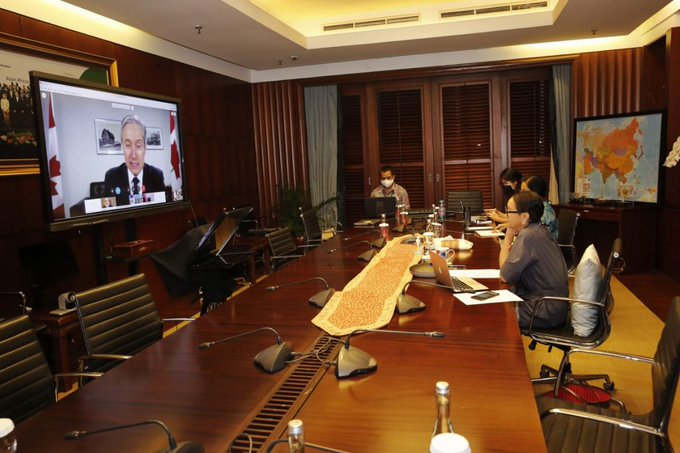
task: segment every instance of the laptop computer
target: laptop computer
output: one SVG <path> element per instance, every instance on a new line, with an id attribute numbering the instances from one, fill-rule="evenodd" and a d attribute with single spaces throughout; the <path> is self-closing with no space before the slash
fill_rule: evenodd
<path id="1" fill-rule="evenodd" d="M 465 277 L 452 277 L 449 272 L 448 266 L 445 259 L 435 252 L 431 252 L 429 255 L 434 272 L 436 281 L 440 284 L 449 288 L 454 293 L 475 292 L 488 290 L 488 287 L 471 278 Z"/>
<path id="2" fill-rule="evenodd" d="M 220 212 L 218 216 L 203 236 L 200 241 L 193 254 L 194 255 L 191 261 L 201 261 L 209 256 L 219 257 L 223 261 L 222 255 L 229 242 L 238 229 L 241 222 L 253 209 L 252 207 L 245 207 L 226 212 Z"/>

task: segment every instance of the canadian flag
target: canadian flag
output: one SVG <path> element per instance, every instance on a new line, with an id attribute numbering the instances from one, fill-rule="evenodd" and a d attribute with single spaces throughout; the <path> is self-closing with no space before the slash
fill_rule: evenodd
<path id="1" fill-rule="evenodd" d="M 47 152 L 48 164 L 52 202 L 53 214 L 55 218 L 65 218 L 64 203 L 62 193 L 62 182 L 56 124 L 54 118 L 52 97 L 50 93 L 49 112 L 49 127 L 47 139 Z"/>
<path id="2" fill-rule="evenodd" d="M 180 169 L 180 162 L 179 155 L 176 138 L 175 117 L 173 112 L 170 112 L 170 135 L 171 153 L 170 160 L 172 171 L 175 174 L 176 180 L 180 180 L 181 177 L 179 167 Z M 174 181 L 176 182 L 180 182 L 179 187 L 181 187 L 181 181 Z M 174 183 L 172 187 L 176 187 Z"/>

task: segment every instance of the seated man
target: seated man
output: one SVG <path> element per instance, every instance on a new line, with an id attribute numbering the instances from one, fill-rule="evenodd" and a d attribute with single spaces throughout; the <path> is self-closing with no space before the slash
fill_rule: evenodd
<path id="1" fill-rule="evenodd" d="M 383 166 L 380 170 L 381 185 L 376 187 L 371 193 L 371 198 L 380 197 L 395 197 L 397 200 L 397 205 L 402 207 L 402 210 L 408 211 L 410 207 L 410 204 L 407 192 L 403 187 L 395 183 L 394 184 L 395 177 L 394 172 L 391 166 Z"/>
<path id="2" fill-rule="evenodd" d="M 520 329 L 528 329 L 532 313 L 538 299 L 544 296 L 558 296 L 565 297 L 569 296 L 567 269 L 562 253 L 546 227 L 540 223 L 543 212 L 543 199 L 533 191 L 517 193 L 508 200 L 506 211 L 508 222 L 505 238 L 502 243 L 499 258 L 500 276 L 502 281 L 507 282 L 513 285 L 512 291 L 525 300 L 517 305 Z M 536 314 L 532 325 L 538 328 L 551 328 L 560 326 L 567 320 L 568 304 L 556 301 L 545 301 Z"/>
<path id="3" fill-rule="evenodd" d="M 163 192 L 165 188 L 163 171 L 144 162 L 146 147 L 146 127 L 136 115 L 127 115 L 121 122 L 121 145 L 124 156 L 124 163 L 117 167 L 111 168 L 106 172 L 104 184 L 105 188 L 104 193 L 108 196 L 115 196 L 117 206 L 130 204 L 130 197 L 137 195 L 141 197 L 146 192 Z"/>

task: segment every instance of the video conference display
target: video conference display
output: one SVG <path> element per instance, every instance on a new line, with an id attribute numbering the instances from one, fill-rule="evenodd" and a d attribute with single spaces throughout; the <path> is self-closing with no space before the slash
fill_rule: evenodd
<path id="1" fill-rule="evenodd" d="M 179 114 L 179 100 L 39 73 L 31 73 L 34 103 L 38 117 L 41 151 L 41 168 L 47 193 L 49 219 L 52 230 L 67 228 L 80 224 L 147 213 L 148 209 L 158 209 L 186 202 Z"/>

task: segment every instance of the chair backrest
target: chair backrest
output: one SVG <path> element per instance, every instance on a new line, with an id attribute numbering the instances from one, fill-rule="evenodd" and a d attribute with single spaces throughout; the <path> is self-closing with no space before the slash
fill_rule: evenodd
<path id="1" fill-rule="evenodd" d="M 654 358 L 655 363 L 652 367 L 652 377 L 653 399 L 652 422 L 664 432 L 668 433 L 668 424 L 678 381 L 680 370 L 680 297 L 676 296 L 672 302 L 660 338 Z"/>
<path id="2" fill-rule="evenodd" d="M 12 419 L 16 422 L 20 422 L 54 402 L 54 379 L 27 314 L 11 319 L 0 324 L 0 417 Z"/>
<path id="3" fill-rule="evenodd" d="M 558 217 L 558 244 L 565 245 L 573 245 L 576 229 L 580 215 L 577 211 L 566 209 L 560 209 Z"/>
<path id="4" fill-rule="evenodd" d="M 150 293 L 144 274 L 138 274 L 131 277 L 93 288 L 76 294 L 76 306 L 88 354 L 111 354 L 134 355 L 162 338 L 162 323 Z"/>
<path id="5" fill-rule="evenodd" d="M 469 207 L 472 215 L 477 215 L 483 213 L 483 200 L 481 191 L 449 191 L 447 194 L 448 197 L 447 202 L 448 211 L 456 213 L 463 213 L 462 207 Z"/>
<path id="6" fill-rule="evenodd" d="M 319 221 L 316 210 L 312 209 L 304 210 L 300 207 L 300 216 L 302 220 L 305 234 L 305 241 L 309 244 L 319 244 L 322 240 L 322 232 L 320 226 Z"/>
<path id="7" fill-rule="evenodd" d="M 273 256 L 280 256 L 297 254 L 297 248 L 290 231 L 288 228 L 282 228 L 267 235 Z"/>

